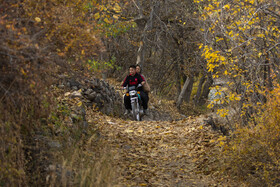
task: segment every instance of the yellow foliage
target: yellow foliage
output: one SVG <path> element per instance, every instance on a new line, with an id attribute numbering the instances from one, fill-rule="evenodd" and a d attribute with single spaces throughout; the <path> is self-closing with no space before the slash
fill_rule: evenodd
<path id="1" fill-rule="evenodd" d="M 107 36 L 105 30 L 109 30 L 112 25 L 116 23 L 121 12 L 121 7 L 118 1 L 100 2 L 87 0 L 83 1 L 53 1 L 49 2 L 40 0 L 39 1 L 31 0 L 21 1 L 20 5 L 22 8 L 23 15 L 22 16 L 28 19 L 35 20 L 36 24 L 42 29 L 45 29 L 44 33 L 46 41 L 42 40 L 40 41 L 60 44 L 56 46 L 60 50 L 57 54 L 63 57 L 70 56 L 75 56 L 76 60 L 80 58 L 86 58 L 89 56 L 94 56 L 101 48 L 102 43 L 99 39 L 98 35 L 103 35 Z M 120 32 L 116 29 L 109 32 Z M 89 14 L 89 12 L 94 12 L 94 14 Z"/>
<path id="2" fill-rule="evenodd" d="M 264 112 L 259 114 L 260 117 L 256 120 L 256 123 L 248 127 L 237 127 L 237 129 L 232 136 L 232 137 L 224 147 L 223 153 L 220 158 L 224 164 L 222 167 L 224 171 L 231 175 L 235 175 L 241 179 L 249 179 L 252 181 L 246 181 L 252 183 L 261 183 L 270 186 L 275 186 L 279 178 L 280 166 L 280 148 L 279 144 L 280 132 L 280 87 L 271 92 L 269 100 L 264 107 Z M 220 143 L 221 147 L 224 143 Z"/>
<path id="3" fill-rule="evenodd" d="M 261 94 L 266 96 L 264 82 L 265 82 L 263 73 L 261 69 L 257 69 L 256 66 L 264 63 L 265 59 L 271 64 L 273 60 L 268 56 L 279 56 L 278 41 L 280 37 L 278 28 L 275 23 L 280 21 L 277 17 L 273 16 L 273 11 L 269 15 L 259 8 L 264 3 L 268 3 L 268 0 L 257 1 L 255 0 L 235 0 L 230 4 L 224 0 L 217 1 L 194 1 L 204 6 L 204 11 L 201 11 L 201 20 L 206 21 L 200 30 L 208 36 L 207 40 L 207 44 L 200 44 L 199 48 L 202 49 L 202 57 L 207 61 L 207 69 L 214 78 L 225 79 L 229 80 L 228 86 L 229 90 L 229 97 L 224 99 L 230 103 L 243 102 L 238 106 L 242 106 L 238 111 L 245 111 L 239 114 L 246 114 L 250 110 L 255 112 L 260 110 L 260 105 L 255 102 Z M 241 90 L 236 91 L 240 84 L 246 86 L 240 95 L 235 97 L 232 94 L 241 92 Z"/>

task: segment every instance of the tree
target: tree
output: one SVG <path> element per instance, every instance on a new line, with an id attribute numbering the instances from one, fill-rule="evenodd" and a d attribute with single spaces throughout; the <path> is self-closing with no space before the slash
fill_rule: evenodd
<path id="1" fill-rule="evenodd" d="M 172 97 L 176 101 L 181 92 L 182 85 L 187 79 L 194 80 L 206 68 L 201 68 L 201 66 L 207 67 L 202 62 L 197 45 L 202 38 L 199 32 L 199 21 L 193 13 L 196 7 L 192 1 L 188 0 L 182 1 L 178 0 L 174 1 L 143 1 L 139 0 L 130 2 L 123 11 L 122 16 L 134 22 L 137 26 L 131 28 L 123 35 L 111 40 L 118 41 L 121 45 L 115 42 L 111 46 L 112 52 L 116 54 L 124 54 L 117 57 L 122 59 L 121 66 L 126 67 L 132 63 L 140 63 L 145 74 L 151 79 L 150 83 L 154 89 L 158 93 Z M 185 94 L 183 94 L 186 101 L 190 101 L 190 96 L 192 92 L 192 83 Z"/>
<path id="2" fill-rule="evenodd" d="M 226 103 L 231 105 L 237 103 L 237 110 L 245 124 L 258 112 L 267 99 L 265 97 L 267 89 L 274 89 L 272 84 L 279 76 L 279 27 L 277 23 L 279 22 L 279 2 L 272 0 L 247 0 L 243 1 L 239 0 L 226 1 L 222 0 L 216 0 L 209 3 L 202 1 L 196 1 L 203 9 L 201 17 L 205 24 L 202 30 L 206 39 L 200 46 L 202 50 L 203 56 L 207 62 L 208 72 L 212 73 L 214 79 L 220 78 L 226 80 L 226 86 L 228 90 L 227 94 L 219 99 L 221 103 Z M 228 109 L 223 108 L 218 111 L 223 117 L 227 115 Z M 209 106 L 214 106 L 214 100 Z"/>
<path id="3" fill-rule="evenodd" d="M 49 116 L 51 110 L 55 110 L 59 107 L 53 102 L 55 97 L 50 90 L 52 90 L 60 77 L 71 74 L 71 72 L 83 69 L 83 62 L 87 59 L 98 55 L 104 48 L 100 37 L 104 32 L 109 30 L 108 24 L 114 21 L 119 13 L 118 1 L 107 1 L 102 4 L 96 1 L 62 1 L 52 0 L 48 1 L 38 0 L 12 1 L 2 0 L 0 8 L 0 29 L 1 33 L 0 42 L 0 108 L 1 112 L 0 117 L 0 126 L 1 130 L 0 137 L 1 141 L 0 148 L 1 169 L 0 178 L 1 184 L 5 186 L 43 186 L 40 184 L 46 184 L 46 176 L 39 176 L 44 174 L 37 171 L 42 171 L 42 164 L 33 164 L 41 161 L 34 161 L 36 155 L 30 154 L 30 150 L 35 144 L 35 140 L 34 135 L 39 131 L 46 130 Z M 104 8 L 108 3 L 114 13 L 109 13 Z"/>

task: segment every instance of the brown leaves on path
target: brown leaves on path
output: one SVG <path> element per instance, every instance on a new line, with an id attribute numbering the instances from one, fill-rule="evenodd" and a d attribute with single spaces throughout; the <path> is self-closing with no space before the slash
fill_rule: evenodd
<path id="1" fill-rule="evenodd" d="M 153 122 L 144 121 L 140 122 L 131 121 L 127 121 L 111 118 L 107 116 L 103 116 L 102 123 L 97 124 L 100 132 L 105 138 L 107 142 L 112 148 L 116 155 L 114 161 L 114 165 L 118 167 L 119 171 L 119 177 L 117 186 L 204 186 L 213 185 L 217 183 L 205 175 L 197 173 L 198 162 L 210 160 L 212 158 L 206 158 L 205 154 L 206 150 L 214 145 L 216 141 L 212 140 L 218 138 L 218 134 L 214 135 L 210 128 L 203 125 L 203 123 L 195 118 L 188 118 L 180 121 L 166 122 L 161 122 L 157 121 Z"/>

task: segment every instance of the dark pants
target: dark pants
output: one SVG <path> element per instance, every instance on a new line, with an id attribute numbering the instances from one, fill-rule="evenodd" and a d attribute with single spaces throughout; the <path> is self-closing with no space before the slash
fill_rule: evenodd
<path id="1" fill-rule="evenodd" d="M 142 103 L 144 109 L 147 109 L 148 107 L 148 103 L 149 99 L 148 94 L 143 91 L 140 91 L 140 95 Z M 125 94 L 124 98 L 124 102 L 126 110 L 127 109 L 131 109 L 131 107 L 130 96 L 126 96 Z"/>

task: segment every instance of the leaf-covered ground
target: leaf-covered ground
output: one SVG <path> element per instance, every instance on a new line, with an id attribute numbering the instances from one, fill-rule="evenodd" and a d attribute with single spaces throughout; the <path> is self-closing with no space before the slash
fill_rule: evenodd
<path id="1" fill-rule="evenodd" d="M 118 169 L 118 181 L 116 186 L 217 186 L 215 185 L 229 186 L 225 180 L 215 180 L 215 172 L 211 171 L 211 176 L 209 175 L 211 169 L 204 163 L 210 163 L 216 160 L 207 156 L 215 146 L 216 142 L 220 135 L 212 131 L 211 128 L 205 125 L 202 117 L 191 117 L 178 121 L 144 121 L 138 122 L 127 120 L 123 120 L 109 117 L 93 111 L 88 111 L 88 116 L 92 116 L 92 123 L 96 124 L 101 136 L 105 139 L 107 143 L 111 148 L 114 154 L 114 164 Z"/>
<path id="2" fill-rule="evenodd" d="M 81 158 L 87 156 L 95 158 L 94 162 L 107 167 L 103 170 L 109 173 L 117 173 L 111 177 L 115 179 L 105 184 L 113 183 L 116 186 L 189 186 L 240 186 L 227 179 L 217 167 L 219 163 L 215 154 L 219 153 L 218 149 L 221 149 L 219 145 L 224 138 L 221 133 L 212 130 L 211 126 L 204 123 L 206 116 L 202 115 L 198 116 L 187 116 L 180 115 L 171 101 L 161 100 L 155 97 L 151 94 L 149 104 L 150 111 L 156 111 L 161 114 L 168 114 L 172 118 L 165 118 L 165 115 L 151 115 L 145 116 L 141 122 L 131 121 L 130 118 L 118 118 L 109 116 L 101 113 L 98 108 L 92 107 L 86 107 L 84 119 L 88 125 L 88 130 L 93 129 L 86 134 L 91 138 L 85 140 Z M 83 97 L 69 97 L 74 94 L 69 92 L 62 96 L 73 109 L 74 113 L 79 114 L 79 108 L 83 107 Z M 112 162 L 109 168 L 104 159 L 99 162 L 97 158 L 102 157 L 102 147 L 108 151 L 109 160 Z M 102 181 L 106 175 L 100 170 L 95 174 L 98 175 L 96 184 L 103 184 Z M 88 165 L 86 171 L 95 166 Z M 78 158 L 78 162 L 84 162 Z M 93 181 L 97 179 L 92 178 Z"/>

